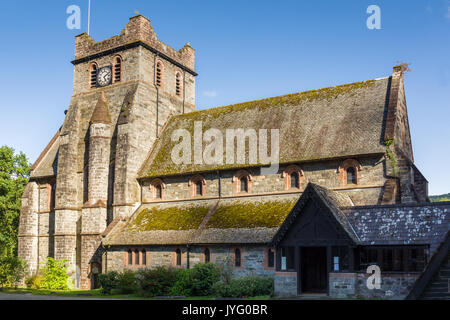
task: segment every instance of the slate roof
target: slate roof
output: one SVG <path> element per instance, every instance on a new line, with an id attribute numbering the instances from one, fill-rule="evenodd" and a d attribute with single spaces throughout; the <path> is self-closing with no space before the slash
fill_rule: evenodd
<path id="1" fill-rule="evenodd" d="M 355 230 L 362 244 L 367 245 L 387 245 L 430 244 L 430 250 L 432 254 L 435 251 L 444 238 L 448 230 L 450 230 L 450 202 L 444 202 L 442 203 L 426 203 L 411 205 L 391 205 L 351 207 L 341 208 L 348 220 Z"/>
<path id="2" fill-rule="evenodd" d="M 251 128 L 256 130 L 263 129 L 280 129 L 280 163 L 286 163 L 381 153 L 386 152 L 382 142 L 384 131 L 383 123 L 390 77 L 360 82 L 281 96 L 173 116 L 169 120 L 139 173 L 140 177 L 153 177 L 242 167 L 242 164 L 187 164 L 175 165 L 171 159 L 171 151 L 178 141 L 172 142 L 172 133 L 178 129 L 185 129 L 193 135 L 195 121 L 202 121 L 203 132 L 211 128 L 219 129 L 225 138 L 225 129 Z M 226 149 L 224 140 L 224 160 Z"/>
<path id="3" fill-rule="evenodd" d="M 56 176 L 57 168 L 57 159 L 59 148 L 59 141 L 60 129 L 57 132 L 43 151 L 31 168 L 31 172 L 30 177 L 33 178 L 52 176 Z"/>

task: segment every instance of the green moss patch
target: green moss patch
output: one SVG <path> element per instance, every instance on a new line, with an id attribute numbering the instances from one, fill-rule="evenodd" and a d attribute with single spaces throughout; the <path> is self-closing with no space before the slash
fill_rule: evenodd
<path id="1" fill-rule="evenodd" d="M 290 201 L 275 201 L 257 202 L 253 203 L 242 201 L 233 202 L 232 204 L 228 204 L 220 205 L 214 214 L 208 222 L 205 228 L 217 228 L 221 229 L 232 228 L 248 228 L 265 227 L 269 228 L 278 227 L 282 224 L 286 217 L 292 209 L 296 201 L 295 199 Z"/>
<path id="2" fill-rule="evenodd" d="M 211 208 L 208 206 L 196 206 L 176 206 L 164 208 L 158 206 L 148 209 L 143 209 L 132 222 L 128 227 L 131 231 L 172 230 L 188 230 L 197 229 Z"/>

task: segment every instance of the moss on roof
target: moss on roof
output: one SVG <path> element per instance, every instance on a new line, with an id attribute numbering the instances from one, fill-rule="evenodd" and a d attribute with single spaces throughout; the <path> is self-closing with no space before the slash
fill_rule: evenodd
<path id="1" fill-rule="evenodd" d="M 206 205 L 173 206 L 163 208 L 162 206 L 158 205 L 158 206 L 143 209 L 128 226 L 128 229 L 134 231 L 170 230 L 190 230 L 198 228 L 210 209 L 210 207 Z"/>
<path id="2" fill-rule="evenodd" d="M 187 130 L 193 137 L 194 121 L 202 121 L 203 131 L 213 128 L 220 130 L 225 138 L 226 129 L 269 129 L 280 129 L 280 145 L 279 163 L 289 163 L 384 152 L 384 148 L 380 145 L 379 136 L 382 129 L 388 78 L 365 81 L 269 98 L 172 116 L 139 173 L 139 177 L 153 177 L 186 174 L 216 170 L 223 170 L 242 167 L 242 164 L 197 164 L 193 163 L 176 165 L 171 161 L 171 151 L 178 142 L 173 142 L 171 138 L 174 131 L 180 129 Z M 261 163 L 247 163 L 246 166 L 261 166 Z M 356 125 L 348 126 L 349 121 L 353 121 Z M 203 149 L 208 144 L 204 140 Z M 267 145 L 270 149 L 270 137 Z M 224 146 L 224 160 L 226 150 Z"/>
<path id="3" fill-rule="evenodd" d="M 272 228 L 280 226 L 293 207 L 297 199 L 291 199 L 293 200 L 260 201 L 256 202 L 240 201 L 236 201 L 230 204 L 224 204 L 219 206 L 206 225 L 206 228 L 216 228 L 220 229 L 233 228 L 256 228 L 261 227 Z"/>

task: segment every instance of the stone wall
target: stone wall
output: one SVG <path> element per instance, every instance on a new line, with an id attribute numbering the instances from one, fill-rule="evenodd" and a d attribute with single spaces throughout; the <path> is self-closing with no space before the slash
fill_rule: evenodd
<path id="1" fill-rule="evenodd" d="M 403 299 L 408 295 L 419 275 L 418 273 L 383 273 L 381 277 L 381 289 L 369 289 L 367 286 L 367 280 L 370 275 L 363 273 L 330 273 L 329 281 L 330 297 L 333 298 L 354 298 L 377 299 L 396 300 Z"/>
<path id="2" fill-rule="evenodd" d="M 342 187 L 337 169 L 342 162 L 337 160 L 309 163 L 305 163 L 300 166 L 304 174 L 304 180 L 302 181 L 300 189 L 286 189 L 286 184 L 284 180 L 283 173 L 287 166 L 281 166 L 277 174 L 261 175 L 259 168 L 250 168 L 247 170 L 252 177 L 250 191 L 253 194 L 261 194 L 289 192 L 296 192 L 300 193 L 306 186 L 308 182 L 316 183 L 328 188 L 347 194 L 352 200 L 355 205 L 371 205 L 381 203 L 385 183 L 384 168 L 383 161 L 380 162 L 380 157 L 358 159 L 362 167 L 360 174 L 360 184 Z M 163 201 L 168 200 L 179 200 L 191 198 L 189 181 L 194 176 L 190 175 L 185 175 L 181 176 L 165 177 L 161 180 L 163 180 L 165 187 L 163 193 Z M 237 171 L 224 171 L 220 172 L 220 192 L 222 197 L 230 197 L 237 196 L 233 178 Z M 215 172 L 210 172 L 202 175 L 206 182 L 204 197 L 219 197 L 219 175 Z M 156 200 L 159 201 L 162 199 L 154 199 L 150 186 L 153 180 L 147 179 L 141 181 L 142 187 L 142 200 L 144 203 Z"/>
<path id="3" fill-rule="evenodd" d="M 275 272 L 274 293 L 276 297 L 294 297 L 298 295 L 297 286 L 297 272 Z"/>

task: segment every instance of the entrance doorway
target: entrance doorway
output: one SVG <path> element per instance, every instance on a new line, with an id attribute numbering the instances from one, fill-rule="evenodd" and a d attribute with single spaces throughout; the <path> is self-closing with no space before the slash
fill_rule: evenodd
<path id="1" fill-rule="evenodd" d="M 301 291 L 304 293 L 326 293 L 327 289 L 327 254 L 326 247 L 301 247 Z"/>

